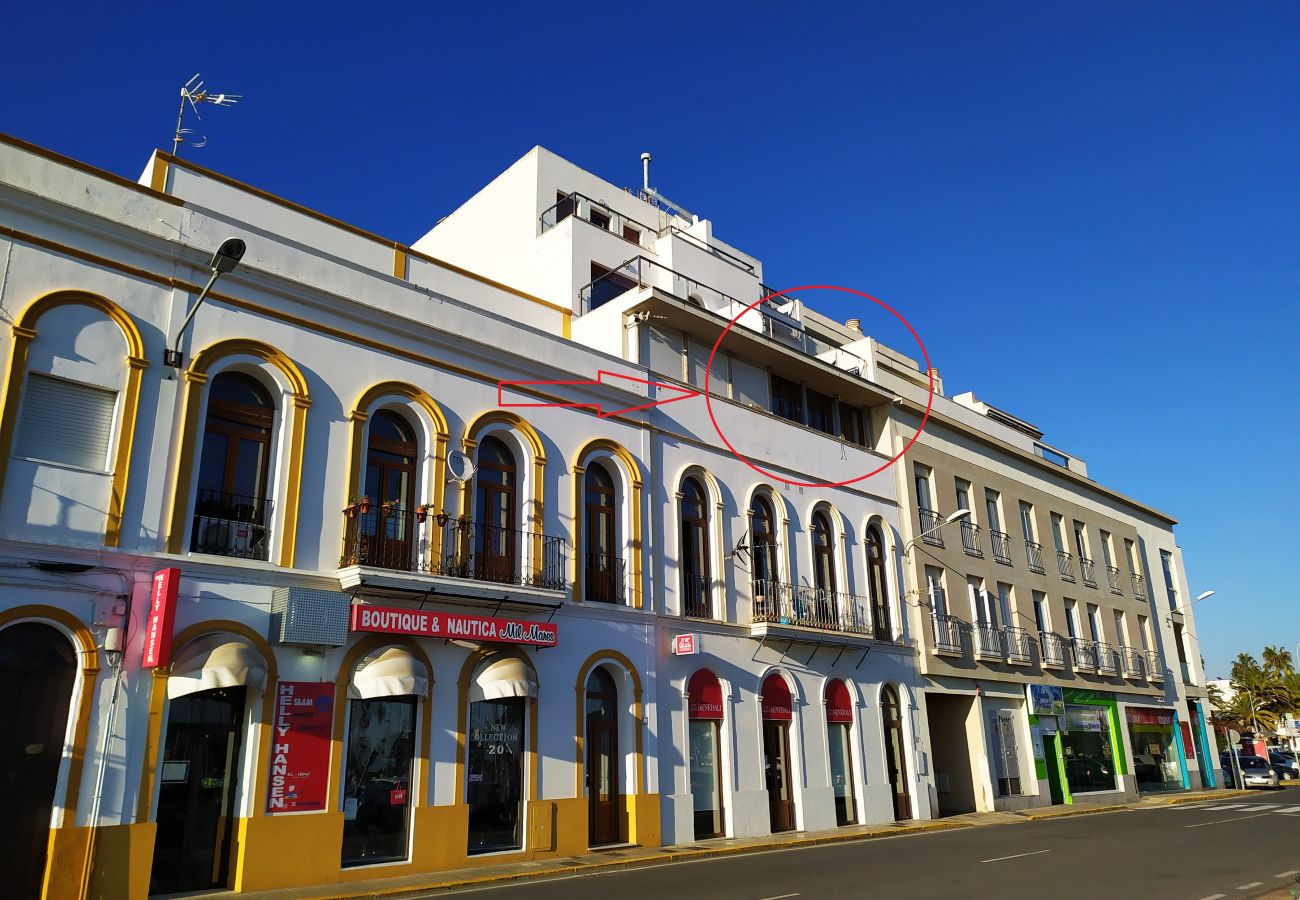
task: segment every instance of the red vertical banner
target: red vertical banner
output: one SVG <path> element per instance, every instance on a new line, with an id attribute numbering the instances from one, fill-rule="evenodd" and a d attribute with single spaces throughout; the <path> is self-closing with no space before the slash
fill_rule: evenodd
<path id="1" fill-rule="evenodd" d="M 276 693 L 270 772 L 266 810 L 267 814 L 321 810 L 326 808 L 333 716 L 334 684 L 318 682 L 279 682 Z"/>
<path id="2" fill-rule="evenodd" d="M 1185 759 L 1191 759 L 1196 758 L 1196 753 L 1194 747 L 1193 736 L 1191 727 L 1188 721 L 1183 720 L 1179 723 L 1181 727 L 1181 733 Z"/>
<path id="3" fill-rule="evenodd" d="M 152 668 L 167 665 L 170 661 L 170 648 L 174 624 L 175 609 L 181 576 L 180 568 L 168 568 L 155 573 L 152 581 L 150 610 L 146 624 L 142 663 L 143 668 Z"/>

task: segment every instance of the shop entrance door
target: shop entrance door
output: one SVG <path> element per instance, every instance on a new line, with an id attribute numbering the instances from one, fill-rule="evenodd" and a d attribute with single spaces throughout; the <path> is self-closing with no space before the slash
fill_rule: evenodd
<path id="1" fill-rule="evenodd" d="M 1061 782 L 1059 757 L 1057 752 L 1055 734 L 1042 734 L 1041 738 L 1050 798 L 1053 805 L 1065 803 Z"/>
<path id="2" fill-rule="evenodd" d="M 586 776 L 589 813 L 589 846 L 595 846 L 616 843 L 619 839 L 617 725 L 617 688 L 611 676 L 601 667 L 592 671 L 586 686 Z"/>
<path id="3" fill-rule="evenodd" d="M 0 844 L 0 882 L 4 896 L 23 899 L 41 897 L 54 796 L 63 752 L 69 706 L 76 675 L 75 651 L 68 638 L 51 626 L 28 622 L 0 630 L 0 720 L 7 724 L 0 734 L 0 774 L 7 836 Z"/>
<path id="4" fill-rule="evenodd" d="M 795 826 L 794 806 L 791 788 L 788 731 L 786 723 L 768 721 L 763 724 L 765 777 L 768 794 L 771 831 L 775 833 L 793 830 Z"/>
<path id="5" fill-rule="evenodd" d="M 882 693 L 882 713 L 884 721 L 886 767 L 892 788 L 893 808 L 896 821 L 911 819 L 910 798 L 907 782 L 904 741 L 900 709 L 897 695 L 892 687 L 887 686 Z"/>
<path id="6" fill-rule="evenodd" d="M 239 774 L 239 754 L 245 696 L 244 687 L 199 692 L 171 700 L 160 778 L 156 836 L 150 890 L 152 894 L 228 887 L 232 826 L 235 819 L 234 790 Z"/>

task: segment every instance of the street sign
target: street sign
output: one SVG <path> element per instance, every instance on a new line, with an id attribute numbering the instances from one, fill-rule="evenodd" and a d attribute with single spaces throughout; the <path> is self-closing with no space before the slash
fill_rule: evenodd
<path id="1" fill-rule="evenodd" d="M 672 647 L 672 653 L 679 656 L 694 655 L 697 653 L 698 635 L 694 633 L 688 633 L 674 636 Z"/>

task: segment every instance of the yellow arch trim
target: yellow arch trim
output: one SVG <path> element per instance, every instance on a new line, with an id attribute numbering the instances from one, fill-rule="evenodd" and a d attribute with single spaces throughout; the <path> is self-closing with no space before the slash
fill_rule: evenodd
<path id="1" fill-rule="evenodd" d="M 230 633 L 245 639 L 259 651 L 267 665 L 267 684 L 263 693 L 261 713 L 257 727 L 259 733 L 251 737 L 259 751 L 252 763 L 253 817 L 264 815 L 264 801 L 269 771 L 265 761 L 270 759 L 270 745 L 273 734 L 275 687 L 278 680 L 278 668 L 274 650 L 263 636 L 245 624 L 231 620 L 210 620 L 190 626 L 175 635 L 172 642 L 172 657 L 195 639 L 211 634 Z M 167 701 L 166 687 L 170 672 L 170 665 L 155 668 L 150 685 L 149 718 L 137 805 L 136 822 L 149 821 L 158 764 L 161 756 L 163 716 Z"/>
<path id="2" fill-rule="evenodd" d="M 610 649 L 594 652 L 579 667 L 575 688 L 576 697 L 575 758 L 576 766 L 575 797 L 582 797 L 585 783 L 585 703 L 586 683 L 591 671 L 597 664 L 608 661 L 615 662 L 629 674 L 633 684 L 633 711 L 636 722 L 634 734 L 634 789 L 637 794 L 644 793 L 644 779 L 642 697 L 642 683 L 636 668 L 627 656 L 618 651 Z"/>
<path id="3" fill-rule="evenodd" d="M 75 305 L 86 306 L 102 312 L 118 326 L 127 344 L 127 369 L 105 526 L 104 546 L 115 547 L 120 544 L 122 523 L 139 402 L 142 373 L 147 366 L 141 334 L 132 317 L 113 301 L 100 295 L 77 290 L 62 290 L 45 294 L 28 305 L 11 327 L 12 337 L 4 394 L 0 407 L 0 492 L 3 487 L 22 398 L 22 393 L 31 344 L 37 336 L 36 324 L 45 313 L 60 306 Z"/>
<path id="4" fill-rule="evenodd" d="M 359 396 L 349 416 L 351 428 L 350 468 L 345 498 L 362 494 L 364 489 L 365 457 L 365 427 L 369 417 L 369 409 L 380 399 L 387 396 L 400 396 L 420 407 L 430 416 L 435 428 L 434 466 L 432 490 L 433 494 L 432 503 L 436 510 L 444 510 L 446 483 L 445 469 L 449 439 L 449 429 L 446 417 L 438 403 L 426 392 L 419 388 L 402 382 L 389 381 L 374 385 Z M 431 528 L 429 542 L 431 559 L 440 559 L 443 534 L 441 528 Z"/>
<path id="5" fill-rule="evenodd" d="M 533 426 L 517 414 L 501 409 L 492 409 L 481 414 L 468 424 L 462 443 L 463 452 L 472 457 L 484 430 L 493 425 L 502 424 L 523 437 L 528 444 L 533 455 L 533 481 L 532 511 L 527 527 L 533 531 L 533 560 L 539 560 L 542 556 L 542 538 L 544 527 L 544 481 L 546 457 L 542 439 Z M 470 485 L 461 487 L 461 518 L 469 519 L 472 515 L 473 492 Z"/>
<path id="6" fill-rule="evenodd" d="M 630 496 L 626 499 L 630 506 L 631 533 L 629 568 L 629 581 L 631 588 L 631 605 L 638 609 L 643 607 L 642 582 L 643 534 L 642 529 L 642 496 L 643 486 L 642 471 L 638 462 L 623 445 L 609 438 L 596 438 L 584 445 L 575 456 L 571 467 L 574 481 L 573 532 L 574 536 L 573 571 L 573 598 L 578 601 L 583 600 L 583 548 L 585 544 L 584 521 L 584 459 L 594 453 L 607 453 L 621 461 L 631 475 Z"/>
<path id="7" fill-rule="evenodd" d="M 186 519 L 189 504 L 193 470 L 202 430 L 199 419 L 203 389 L 212 366 L 221 359 L 237 355 L 252 356 L 276 367 L 291 385 L 293 407 L 289 422 L 290 441 L 286 461 L 282 527 L 283 531 L 279 564 L 285 567 L 294 566 L 302 470 L 306 433 L 306 417 L 311 401 L 306 380 L 296 365 L 280 350 L 254 339 L 236 338 L 217 342 L 200 351 L 184 374 L 185 384 L 172 506 L 168 527 L 166 551 L 175 554 L 182 554 L 188 529 Z"/>
<path id="8" fill-rule="evenodd" d="M 454 767 L 454 787 L 457 804 L 465 804 L 465 766 L 467 750 L 468 694 L 473 673 L 484 660 L 495 655 L 513 655 L 524 661 L 537 677 L 536 667 L 531 659 L 522 652 L 513 654 L 497 645 L 477 648 L 467 655 L 458 678 L 457 743 L 457 756 Z M 527 705 L 529 737 L 526 754 L 528 774 L 528 801 L 538 800 L 537 762 L 538 758 L 538 701 L 535 697 Z"/>
<path id="9" fill-rule="evenodd" d="M 390 634 L 374 634 L 363 637 L 345 653 L 335 679 L 334 716 L 329 775 L 330 797 L 340 796 L 343 767 L 346 757 L 343 738 L 349 707 L 347 692 L 354 667 L 367 654 L 384 646 L 399 646 L 411 652 L 426 668 L 431 686 L 434 682 L 434 668 L 428 655 L 418 642 L 409 637 Z M 432 710 L 430 697 L 422 697 L 426 707 L 420 711 L 419 751 L 416 756 L 417 770 L 416 783 L 420 786 L 415 795 L 415 806 L 426 806 L 430 783 L 428 779 L 430 750 Z"/>

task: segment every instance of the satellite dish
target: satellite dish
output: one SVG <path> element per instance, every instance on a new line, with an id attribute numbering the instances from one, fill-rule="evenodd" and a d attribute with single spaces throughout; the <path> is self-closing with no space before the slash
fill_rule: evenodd
<path id="1" fill-rule="evenodd" d="M 447 470 L 451 480 L 463 484 L 471 479 L 475 471 L 475 466 L 467 455 L 460 451 L 454 450 L 449 453 L 447 461 Z"/>

